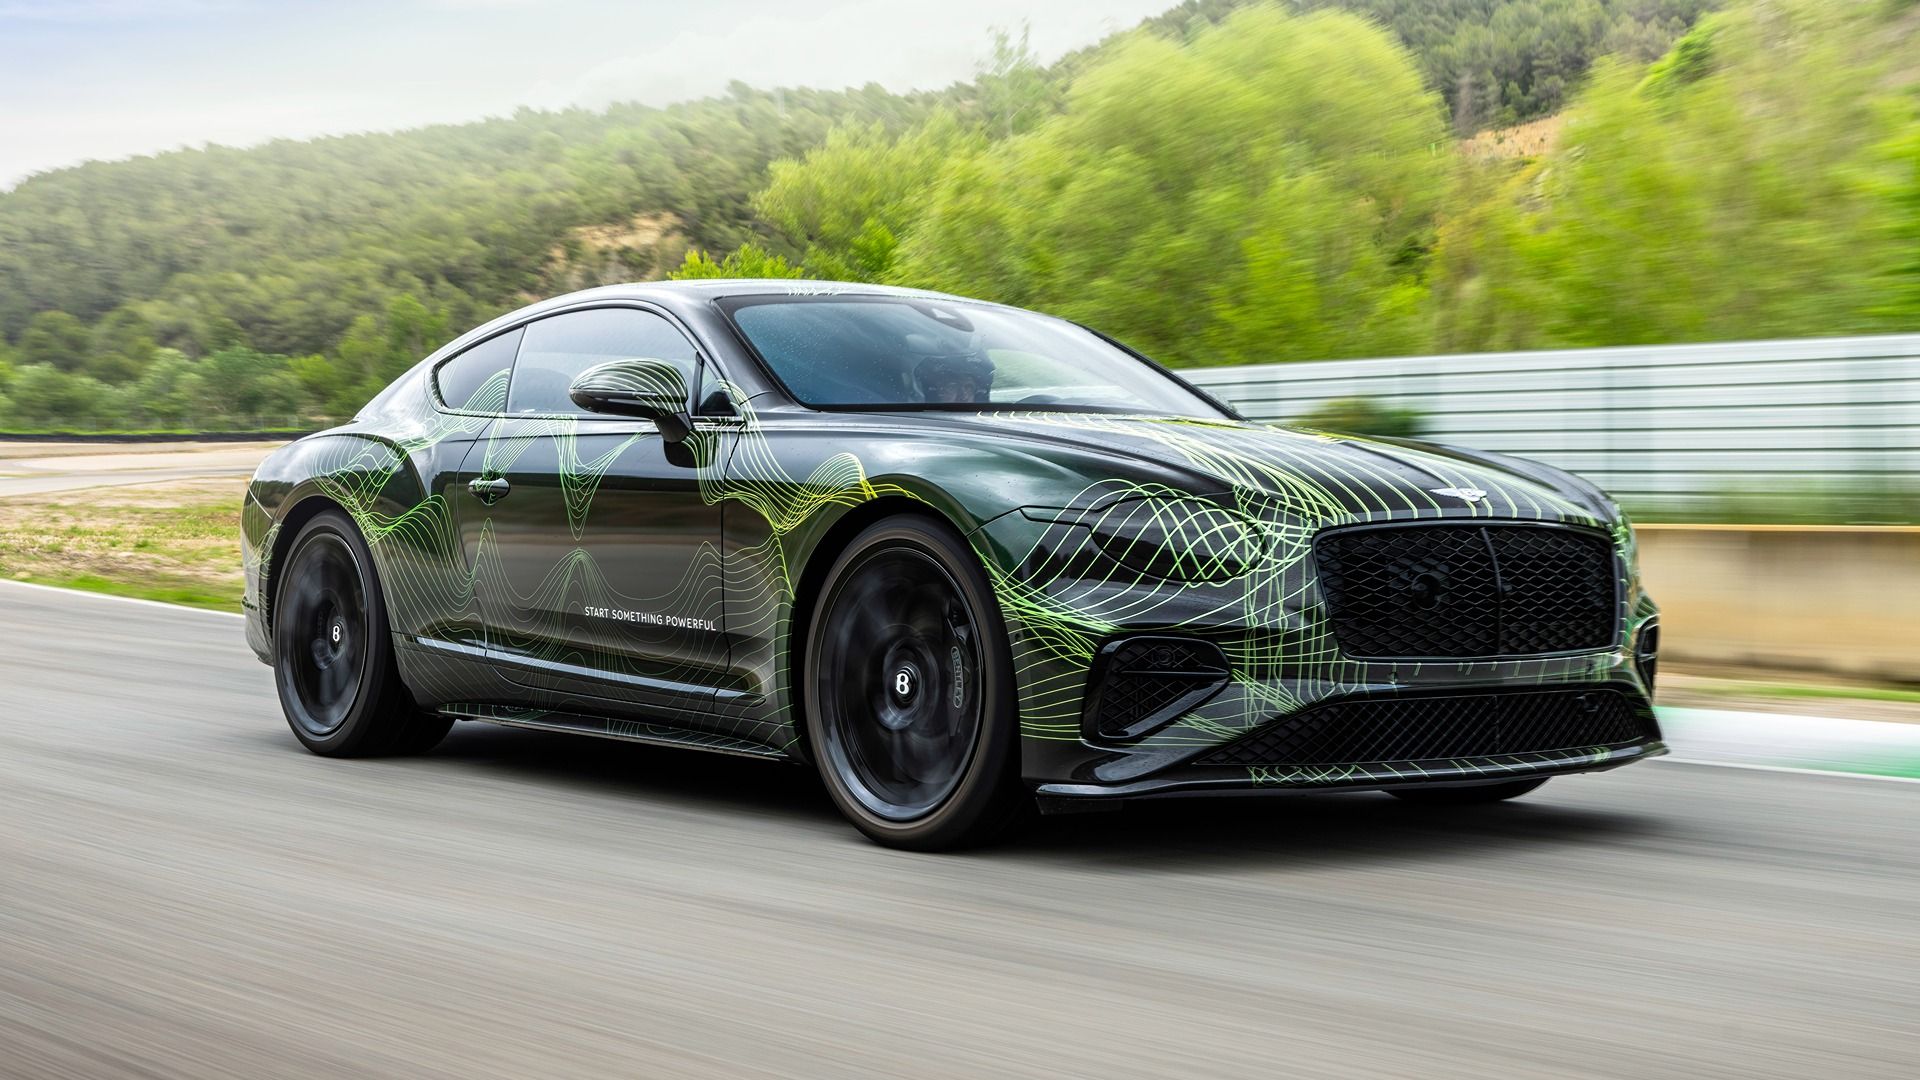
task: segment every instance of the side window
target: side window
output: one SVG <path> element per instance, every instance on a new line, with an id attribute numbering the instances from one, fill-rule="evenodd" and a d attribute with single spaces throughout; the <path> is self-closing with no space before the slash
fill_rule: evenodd
<path id="1" fill-rule="evenodd" d="M 467 412 L 500 413 L 506 405 L 508 378 L 523 331 L 516 329 L 488 339 L 467 349 L 439 365 L 434 372 L 435 383 L 443 403 L 450 408 Z"/>
<path id="2" fill-rule="evenodd" d="M 643 358 L 667 360 L 677 365 L 690 387 L 694 381 L 697 354 L 691 343 L 666 319 L 650 312 L 627 308 L 605 308 L 566 313 L 535 322 L 526 327 L 508 393 L 508 413 L 589 415 L 572 403 L 567 393 L 574 379 L 586 369 L 609 360 Z"/>

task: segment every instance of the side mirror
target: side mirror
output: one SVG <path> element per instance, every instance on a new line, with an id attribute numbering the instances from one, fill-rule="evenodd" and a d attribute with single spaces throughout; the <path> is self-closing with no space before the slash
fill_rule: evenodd
<path id="1" fill-rule="evenodd" d="M 665 360 L 636 358 L 611 361 L 597 365 L 581 373 L 570 386 L 569 396 L 576 405 L 590 412 L 646 418 L 654 421 L 665 439 L 671 442 L 681 442 L 690 434 L 691 420 L 687 408 L 688 392 L 685 379 L 677 367 Z"/>

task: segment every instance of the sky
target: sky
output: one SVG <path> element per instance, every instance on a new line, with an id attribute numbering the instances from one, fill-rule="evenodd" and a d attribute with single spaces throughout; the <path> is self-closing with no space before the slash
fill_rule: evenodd
<path id="1" fill-rule="evenodd" d="M 735 79 L 757 86 L 847 87 L 876 82 L 894 91 L 941 87 L 970 77 L 990 46 L 991 28 L 1030 25 L 1033 49 L 1048 61 L 1175 5 L 1172 0 L 320 0 L 0 0 L 0 190 L 38 171 L 210 143 L 245 146 L 273 138 L 398 129 L 505 114 L 518 108 L 600 107 L 618 100 L 660 105 L 715 94 Z"/>

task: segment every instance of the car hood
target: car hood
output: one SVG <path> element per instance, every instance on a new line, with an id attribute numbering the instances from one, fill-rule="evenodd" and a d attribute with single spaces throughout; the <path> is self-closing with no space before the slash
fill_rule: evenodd
<path id="1" fill-rule="evenodd" d="M 1369 438 L 1248 423 L 1086 413 L 1014 413 L 948 414 L 944 421 L 1000 441 L 1068 449 L 1097 458 L 1087 472 L 1107 472 L 1095 486 L 1108 501 L 1160 485 L 1194 494 L 1232 494 L 1245 510 L 1262 515 L 1324 520 L 1443 516 L 1465 516 L 1607 524 L 1618 515 L 1610 500 L 1592 484 L 1550 466 L 1511 457 L 1412 441 Z"/>

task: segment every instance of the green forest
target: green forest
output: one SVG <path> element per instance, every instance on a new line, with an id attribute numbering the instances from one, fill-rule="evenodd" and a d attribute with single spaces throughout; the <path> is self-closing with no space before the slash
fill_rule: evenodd
<path id="1" fill-rule="evenodd" d="M 601 283 L 680 275 L 810 276 L 932 287 L 1046 310 L 1094 324 L 1173 365 L 1207 365 L 1377 355 L 1920 330 L 1920 0 L 1190 0 L 1131 31 L 1042 66 L 1017 32 L 983 41 L 977 78 L 936 92 L 776 90 L 736 84 L 723 96 L 679 105 L 543 112 L 402 132 L 186 150 L 35 175 L 0 196 L 0 429 L 299 427 L 349 415 L 379 387 L 461 329 L 540 297 Z"/>

